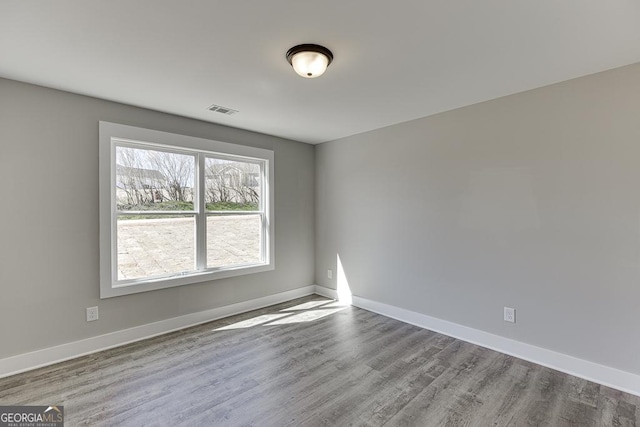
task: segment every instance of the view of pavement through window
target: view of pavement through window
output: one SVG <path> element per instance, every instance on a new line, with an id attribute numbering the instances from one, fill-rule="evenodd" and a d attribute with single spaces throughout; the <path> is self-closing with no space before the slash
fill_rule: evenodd
<path id="1" fill-rule="evenodd" d="M 195 237 L 193 217 L 183 218 L 136 219 L 118 221 L 118 280 L 157 276 L 194 270 L 195 260 Z M 211 216 L 207 217 L 207 267 L 230 266 L 260 262 L 260 216 L 245 215 Z"/>

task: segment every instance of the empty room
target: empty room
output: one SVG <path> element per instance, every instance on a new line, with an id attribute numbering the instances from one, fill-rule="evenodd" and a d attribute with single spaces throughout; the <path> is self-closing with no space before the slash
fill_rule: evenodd
<path id="1" fill-rule="evenodd" d="M 0 0 L 0 426 L 640 426 L 640 2 L 627 0 L 449 1 L 340 1 Z"/>

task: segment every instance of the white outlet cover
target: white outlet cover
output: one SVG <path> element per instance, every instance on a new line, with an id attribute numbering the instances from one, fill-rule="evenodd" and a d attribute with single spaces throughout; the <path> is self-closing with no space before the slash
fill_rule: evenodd
<path id="1" fill-rule="evenodd" d="M 328 271 L 327 269 L 327 277 L 328 279 L 332 279 L 333 272 L 330 268 Z"/>
<path id="2" fill-rule="evenodd" d="M 98 311 L 98 307 L 96 306 L 97 307 L 92 307 L 86 308 L 86 322 L 98 320 L 99 316 Z"/>
<path id="3" fill-rule="evenodd" d="M 508 307 L 504 307 L 504 320 L 505 322 L 516 323 L 515 310 L 516 309 Z"/>

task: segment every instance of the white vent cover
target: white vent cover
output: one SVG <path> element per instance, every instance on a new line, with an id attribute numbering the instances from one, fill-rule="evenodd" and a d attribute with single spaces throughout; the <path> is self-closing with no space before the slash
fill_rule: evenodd
<path id="1" fill-rule="evenodd" d="M 209 107 L 208 106 L 208 110 L 219 113 L 228 115 L 232 115 L 239 112 L 237 111 L 239 110 L 234 110 L 230 108 L 214 104 Z"/>

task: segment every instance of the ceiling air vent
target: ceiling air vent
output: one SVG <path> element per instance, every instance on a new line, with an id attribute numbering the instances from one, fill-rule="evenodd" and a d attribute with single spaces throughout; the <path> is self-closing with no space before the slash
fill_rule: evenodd
<path id="1" fill-rule="evenodd" d="M 208 106 L 208 110 L 219 113 L 227 115 L 232 115 L 239 112 L 237 111 L 239 110 L 234 110 L 227 107 L 222 106 L 214 104 L 209 107 Z"/>

